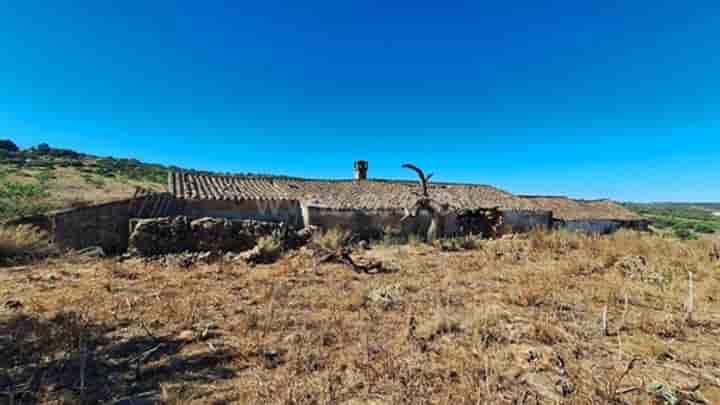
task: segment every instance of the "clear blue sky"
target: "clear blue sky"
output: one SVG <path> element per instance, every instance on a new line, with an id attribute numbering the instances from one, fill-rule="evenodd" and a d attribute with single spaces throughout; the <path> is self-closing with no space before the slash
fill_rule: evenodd
<path id="1" fill-rule="evenodd" d="M 178 2 L 152 1 L 0 1 L 0 137 L 11 138 L 25 147 L 42 142 L 88 152 L 219 171 L 260 172 L 313 177 L 349 178 L 353 159 L 369 159 L 371 177 L 410 177 L 399 165 L 408 160 L 436 173 L 437 180 L 488 183 L 519 193 L 564 194 L 579 197 L 609 197 L 622 200 L 720 200 L 720 2 L 669 1 L 571 1 L 553 2 L 407 1 L 208 1 Z"/>

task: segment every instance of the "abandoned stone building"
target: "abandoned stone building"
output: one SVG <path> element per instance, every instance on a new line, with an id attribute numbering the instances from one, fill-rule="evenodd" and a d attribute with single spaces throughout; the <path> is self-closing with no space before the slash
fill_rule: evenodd
<path id="1" fill-rule="evenodd" d="M 403 233 L 418 232 L 429 225 L 429 218 L 422 213 L 408 220 L 408 209 L 418 200 L 420 185 L 413 181 L 368 179 L 368 162 L 355 162 L 353 179 L 349 180 L 322 180 L 266 176 L 244 176 L 201 174 L 193 172 L 169 172 L 167 192 L 141 195 L 125 200 L 57 212 L 31 220 L 50 232 L 56 245 L 62 248 L 81 248 L 98 244 L 111 251 L 121 251 L 127 248 L 130 219 L 183 216 L 193 219 L 204 217 L 281 222 L 295 228 L 314 226 L 325 228 L 342 227 L 357 233 L 377 234 L 389 231 Z M 486 185 L 447 183 L 429 183 L 427 192 L 433 200 L 448 208 L 442 217 L 440 236 L 469 235 L 496 236 L 503 233 L 525 232 L 538 227 L 549 229 L 563 227 L 580 231 L 606 233 L 624 227 L 645 229 L 648 222 L 619 205 L 606 200 L 594 201 L 574 200 L 566 197 L 520 196 Z"/>

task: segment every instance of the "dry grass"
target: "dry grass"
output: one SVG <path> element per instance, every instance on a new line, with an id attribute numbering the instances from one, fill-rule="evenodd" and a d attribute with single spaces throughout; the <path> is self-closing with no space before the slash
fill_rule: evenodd
<path id="1" fill-rule="evenodd" d="M 430 246 L 378 247 L 364 254 L 391 260 L 400 271 L 381 275 L 356 274 L 340 264 L 319 265 L 302 254 L 289 254 L 275 264 L 250 267 L 240 264 L 220 263 L 187 269 L 146 266 L 139 263 L 71 258 L 0 275 L 0 362 L 0 392 L 12 381 L 16 402 L 68 403 L 108 401 L 136 393 L 154 393 L 163 403 L 376 404 L 608 404 L 658 404 L 645 387 L 658 382 L 687 398 L 702 398 L 709 404 L 720 402 L 720 263 L 712 258 L 713 241 L 679 242 L 627 232 L 605 237 L 536 233 L 519 240 L 484 241 L 473 251 L 446 252 Z M 694 313 L 687 317 L 688 270 L 695 279 Z M 662 278 L 635 276 L 647 272 L 661 274 Z M 607 307 L 607 332 L 600 324 Z"/>
<path id="2" fill-rule="evenodd" d="M 281 255 L 283 246 L 282 245 L 282 241 L 278 238 L 271 236 L 265 236 L 258 239 L 257 243 L 257 247 L 259 250 L 259 255 L 269 261 L 273 261 L 274 260 Z"/>
<path id="3" fill-rule="evenodd" d="M 313 237 L 313 243 L 325 249 L 335 251 L 345 246 L 349 243 L 351 236 L 348 231 L 338 228 L 331 228 L 321 233 L 320 233 Z"/>
<path id="4" fill-rule="evenodd" d="M 110 201 L 131 197 L 137 187 L 161 191 L 164 186 L 147 182 L 115 177 L 110 178 L 83 172 L 77 168 L 69 167 L 56 167 L 49 170 L 50 178 L 43 187 L 51 196 L 49 203 L 55 208 L 66 208 L 77 206 Z M 35 169 L 22 169 L 9 176 L 10 180 L 28 184 L 38 184 L 37 179 L 33 177 L 41 171 Z M 7 169 L 7 166 L 0 165 L 0 169 Z M 88 179 L 93 179 L 89 183 Z"/>
<path id="5" fill-rule="evenodd" d="M 48 247 L 47 235 L 35 227 L 28 225 L 20 225 L 16 226 L 8 226 L 0 227 L 0 259 L 5 260 L 25 256 L 30 256 L 39 252 Z"/>

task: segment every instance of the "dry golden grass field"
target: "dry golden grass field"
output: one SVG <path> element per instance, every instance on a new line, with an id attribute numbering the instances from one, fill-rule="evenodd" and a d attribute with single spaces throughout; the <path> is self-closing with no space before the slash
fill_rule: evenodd
<path id="1" fill-rule="evenodd" d="M 382 259 L 391 272 L 359 275 L 343 264 L 321 264 L 301 251 L 288 253 L 275 264 L 254 266 L 224 262 L 183 267 L 142 261 L 67 257 L 0 270 L 0 389 L 4 403 L 149 403 L 186 404 L 627 404 L 720 403 L 720 248 L 714 240 L 681 241 L 623 232 L 612 236 L 594 237 L 562 233 L 535 233 L 522 238 L 477 242 L 472 250 L 453 251 L 429 245 L 377 246 L 354 254 L 356 258 Z"/>
<path id="2" fill-rule="evenodd" d="M 76 168 L 70 167 L 58 167 L 47 169 L 28 168 L 20 169 L 13 168 L 7 165 L 0 164 L 0 173 L 8 173 L 6 181 L 40 186 L 48 195 L 43 201 L 53 209 L 61 209 L 68 208 L 73 206 L 107 202 L 132 197 L 138 187 L 158 191 L 162 190 L 163 185 L 147 181 L 130 179 L 122 176 L 107 177 L 83 172 Z"/>

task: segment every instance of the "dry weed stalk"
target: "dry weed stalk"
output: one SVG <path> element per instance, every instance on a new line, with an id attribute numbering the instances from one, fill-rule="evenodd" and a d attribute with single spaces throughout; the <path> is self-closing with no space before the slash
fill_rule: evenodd
<path id="1" fill-rule="evenodd" d="M 606 304 L 603 309 L 602 318 L 602 332 L 603 336 L 609 336 L 608 323 L 608 305 Z"/>
<path id="2" fill-rule="evenodd" d="M 4 259 L 22 256 L 32 255 L 39 252 L 48 246 L 47 234 L 36 227 L 24 224 L 15 226 L 0 226 L 0 259 Z"/>
<path id="3" fill-rule="evenodd" d="M 693 322 L 693 317 L 695 297 L 694 276 L 692 272 L 688 271 L 688 294 L 686 304 L 686 322 Z"/>
<path id="4" fill-rule="evenodd" d="M 229 263 L 222 273 L 212 266 L 197 265 L 192 271 L 127 266 L 129 272 L 101 271 L 63 275 L 82 265 L 64 263 L 62 268 L 37 267 L 33 277 L 0 273 L 0 306 L 10 299 L 24 303 L 23 312 L 41 319 L 61 309 L 74 312 L 87 307 L 90 320 L 114 331 L 102 336 L 114 350 L 106 350 L 88 334 L 80 344 L 68 319 L 57 329 L 31 331 L 24 340 L 22 324 L 14 331 L 19 365 L 34 373 L 35 352 L 51 359 L 54 348 L 73 355 L 72 374 L 52 376 L 53 368 L 44 368 L 54 388 L 40 387 L 42 397 L 35 402 L 61 402 L 62 391 L 72 391 L 71 403 L 79 403 L 78 369 L 87 392 L 87 403 L 95 403 L 95 391 L 102 391 L 101 404 L 128 395 L 128 390 L 148 389 L 160 393 L 165 403 L 279 403 L 288 404 L 435 403 L 440 405 L 482 403 L 564 403 L 568 404 L 649 403 L 645 393 L 638 391 L 639 382 L 694 378 L 711 388 L 720 363 L 711 327 L 688 327 L 680 321 L 686 313 L 698 319 L 700 304 L 716 312 L 718 301 L 699 301 L 699 296 L 714 297 L 720 288 L 705 242 L 688 243 L 685 254 L 672 241 L 626 234 L 598 237 L 580 235 L 548 234 L 526 239 L 488 241 L 481 250 L 445 254 L 434 246 L 391 248 L 376 246 L 367 256 L 397 263 L 397 272 L 373 276 L 347 271 L 336 263 L 317 264 L 312 258 L 286 257 L 255 271 L 242 264 Z M 629 277 L 613 265 L 629 255 L 643 255 L 654 265 L 639 268 L 639 273 L 657 269 L 668 275 L 665 286 Z M 369 299 L 368 292 L 387 290 L 398 285 L 397 304 L 386 306 Z M 26 402 L 24 378 L 12 377 L 18 384 L 14 392 L 15 403 Z M 71 278 L 71 282 L 49 281 L 34 275 L 39 273 Z M 617 324 L 610 325 L 610 309 L 617 307 Z M 98 368 L 105 356 L 114 356 L 108 367 Z M 190 327 L 193 339 L 177 338 Z M 83 378 L 82 361 L 83 350 L 88 354 Z M 716 395 L 706 402 L 720 403 Z M 232 357 L 221 357 L 227 349 Z"/>
<path id="5" fill-rule="evenodd" d="M 348 244 L 351 235 L 348 231 L 338 228 L 330 228 L 324 232 L 313 236 L 313 243 L 325 249 L 332 251 L 336 251 L 343 248 Z"/>
<path id="6" fill-rule="evenodd" d="M 624 380 L 635 367 L 639 359 L 633 358 L 628 363 L 625 368 L 621 373 L 611 376 L 598 384 L 599 392 L 600 396 L 609 403 L 622 403 L 621 396 L 641 389 L 637 387 L 621 388 L 621 386 Z"/>

